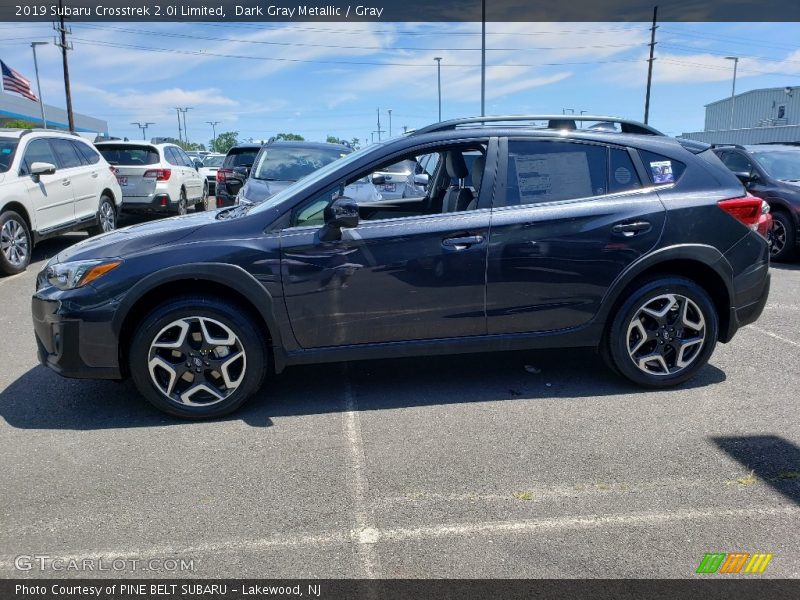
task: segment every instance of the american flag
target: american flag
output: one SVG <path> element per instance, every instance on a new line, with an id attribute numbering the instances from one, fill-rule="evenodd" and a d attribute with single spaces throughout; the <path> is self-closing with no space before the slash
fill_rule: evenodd
<path id="1" fill-rule="evenodd" d="M 32 101 L 39 101 L 32 91 L 30 81 L 13 69 L 9 67 L 2 61 L 0 61 L 0 68 L 2 71 L 2 83 L 3 89 L 7 92 L 14 92 L 19 94 Z"/>

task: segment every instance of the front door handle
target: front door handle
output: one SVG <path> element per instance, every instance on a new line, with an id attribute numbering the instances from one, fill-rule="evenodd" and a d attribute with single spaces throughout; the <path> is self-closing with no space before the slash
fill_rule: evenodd
<path id="1" fill-rule="evenodd" d="M 484 241 L 484 237 L 480 235 L 472 235 L 469 236 L 446 238 L 442 241 L 442 245 L 449 248 L 453 248 L 457 250 L 465 249 L 473 245 L 479 244 Z"/>
<path id="2" fill-rule="evenodd" d="M 62 181 L 62 185 L 65 186 L 69 186 L 71 182 L 69 179 L 63 179 Z"/>
<path id="3" fill-rule="evenodd" d="M 646 221 L 638 221 L 634 222 L 627 222 L 615 224 L 612 228 L 612 232 L 616 234 L 620 234 L 626 237 L 631 237 L 637 234 L 649 232 L 652 228 L 651 223 Z"/>

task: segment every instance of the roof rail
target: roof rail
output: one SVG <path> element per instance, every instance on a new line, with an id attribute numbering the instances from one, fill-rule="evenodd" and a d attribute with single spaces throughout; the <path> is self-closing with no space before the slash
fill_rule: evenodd
<path id="1" fill-rule="evenodd" d="M 72 132 L 64 130 L 44 128 L 40 127 L 34 127 L 32 128 L 0 128 L 0 132 L 20 132 L 20 137 L 31 133 L 38 132 L 43 132 L 52 133 L 73 135 L 78 137 L 82 137 L 76 132 Z"/>
<path id="2" fill-rule="evenodd" d="M 742 145 L 733 143 L 718 143 L 714 144 L 710 144 L 711 148 L 735 148 L 744 149 L 746 148 Z"/>
<path id="3" fill-rule="evenodd" d="M 572 130 L 577 129 L 576 122 L 584 122 L 591 121 L 605 123 L 616 123 L 620 125 L 620 130 L 624 133 L 631 133 L 651 135 L 665 135 L 658 130 L 638 121 L 616 117 L 593 115 L 559 115 L 533 114 L 531 115 L 516 115 L 472 117 L 449 120 L 433 124 L 413 131 L 409 135 L 416 135 L 441 131 L 453 130 L 457 128 L 473 125 L 486 125 L 490 123 L 513 122 L 547 121 L 547 128 Z"/>

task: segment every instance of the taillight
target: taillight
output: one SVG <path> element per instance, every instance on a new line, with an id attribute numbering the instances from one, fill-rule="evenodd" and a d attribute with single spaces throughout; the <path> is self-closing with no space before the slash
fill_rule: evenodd
<path id="1" fill-rule="evenodd" d="M 719 207 L 726 212 L 754 231 L 758 229 L 758 223 L 762 214 L 762 209 L 763 201 L 759 198 L 749 195 L 745 197 L 723 200 L 718 202 Z"/>
<path id="2" fill-rule="evenodd" d="M 221 183 L 225 182 L 228 174 L 233 172 L 232 170 L 228 169 L 219 169 L 216 174 L 216 181 Z"/>
<path id="3" fill-rule="evenodd" d="M 165 181 L 170 179 L 171 173 L 171 169 L 153 169 L 145 172 L 143 175 L 144 178 L 154 178 L 158 181 Z"/>
<path id="4" fill-rule="evenodd" d="M 117 171 L 115 167 L 113 165 L 109 165 L 110 173 L 111 171 L 112 175 L 116 176 Z"/>

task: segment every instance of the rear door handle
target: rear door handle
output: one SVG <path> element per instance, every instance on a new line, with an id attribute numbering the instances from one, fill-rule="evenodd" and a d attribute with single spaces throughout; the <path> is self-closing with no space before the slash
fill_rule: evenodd
<path id="1" fill-rule="evenodd" d="M 69 179 L 65 179 L 63 180 L 62 181 L 62 185 L 65 186 L 69 186 L 71 182 Z"/>
<path id="2" fill-rule="evenodd" d="M 638 221 L 634 222 L 628 222 L 615 224 L 612 228 L 612 233 L 620 234 L 626 237 L 630 237 L 640 233 L 644 233 L 650 231 L 652 227 L 651 223 L 646 221 Z"/>
<path id="3" fill-rule="evenodd" d="M 473 235 L 471 236 L 456 237 L 450 238 L 446 238 L 442 241 L 442 245 L 449 248 L 453 248 L 459 250 L 467 248 L 473 245 L 479 244 L 484 241 L 484 237 L 480 235 Z"/>
<path id="4" fill-rule="evenodd" d="M 93 172 L 91 175 L 92 178 L 96 178 L 98 177 L 98 173 L 97 172 Z"/>

